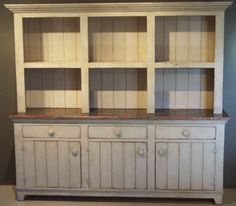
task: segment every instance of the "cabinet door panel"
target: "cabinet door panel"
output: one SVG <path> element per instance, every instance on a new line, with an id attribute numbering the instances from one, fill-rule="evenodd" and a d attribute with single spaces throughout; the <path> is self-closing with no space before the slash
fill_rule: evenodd
<path id="1" fill-rule="evenodd" d="M 70 188 L 77 188 L 81 187 L 81 171 L 80 144 L 79 142 L 55 141 L 24 141 L 24 165 L 25 187 L 49 187 Z"/>
<path id="2" fill-rule="evenodd" d="M 89 176 L 90 188 L 99 189 L 145 189 L 147 186 L 147 147 L 146 143 L 139 143 L 107 142 L 89 142 Z"/>
<path id="3" fill-rule="evenodd" d="M 203 143 L 205 142 L 188 143 L 179 142 L 175 143 L 156 143 L 156 189 L 161 190 L 200 190 L 209 191 L 214 190 L 215 178 L 215 143 L 213 142 Z"/>

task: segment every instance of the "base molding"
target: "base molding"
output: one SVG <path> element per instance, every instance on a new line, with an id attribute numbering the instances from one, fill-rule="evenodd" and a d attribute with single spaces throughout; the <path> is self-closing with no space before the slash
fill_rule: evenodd
<path id="1" fill-rule="evenodd" d="M 223 202 L 223 193 L 219 192 L 199 191 L 169 191 L 163 190 L 165 191 L 155 190 L 131 190 L 127 191 L 121 190 L 101 190 L 79 189 L 64 189 L 56 188 L 58 189 L 52 188 L 54 189 L 46 188 L 35 188 L 27 189 L 17 188 L 16 191 L 17 196 L 17 200 L 21 201 L 24 200 L 25 196 L 31 195 L 46 196 L 64 196 L 95 197 L 124 197 L 147 198 L 172 198 L 195 199 L 210 199 L 214 200 L 215 204 L 222 204 Z"/>

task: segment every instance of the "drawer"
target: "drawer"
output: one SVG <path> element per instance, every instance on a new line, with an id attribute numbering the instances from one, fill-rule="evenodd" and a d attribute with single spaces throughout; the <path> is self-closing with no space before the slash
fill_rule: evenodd
<path id="1" fill-rule="evenodd" d="M 88 131 L 89 138 L 132 138 L 147 138 L 147 127 L 143 126 L 89 126 Z"/>
<path id="2" fill-rule="evenodd" d="M 216 129 L 215 127 L 199 126 L 157 126 L 156 129 L 156 138 L 172 139 L 215 139 L 216 137 Z"/>
<path id="3" fill-rule="evenodd" d="M 49 138 L 47 137 L 54 138 L 80 138 L 80 126 L 74 125 L 23 125 L 23 137 L 28 138 Z"/>

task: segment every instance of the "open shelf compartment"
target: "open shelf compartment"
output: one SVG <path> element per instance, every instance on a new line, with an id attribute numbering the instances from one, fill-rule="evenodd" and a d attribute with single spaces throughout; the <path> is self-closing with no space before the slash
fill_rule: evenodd
<path id="1" fill-rule="evenodd" d="M 89 62 L 146 62 L 147 50 L 147 26 L 146 17 L 138 16 L 140 17 L 90 17 L 88 22 L 89 26 Z"/>
<path id="2" fill-rule="evenodd" d="M 25 78 L 26 100 L 26 106 L 29 110 L 29 108 L 81 108 L 81 70 L 76 68 L 77 69 L 51 69 L 53 68 L 48 69 L 42 68 L 44 69 L 37 69 L 25 69 Z"/>
<path id="3" fill-rule="evenodd" d="M 209 68 L 205 68 L 183 69 L 184 68 L 178 69 L 174 68 L 172 69 L 168 69 L 156 69 L 155 94 L 155 101 L 156 109 L 162 110 L 165 109 L 170 110 L 168 109 L 174 110 L 178 109 L 187 110 L 195 109 L 196 110 L 213 110 L 214 94 L 214 69 Z"/>
<path id="4" fill-rule="evenodd" d="M 50 63 L 75 62 L 80 62 L 80 17 L 65 17 L 61 18 L 57 17 L 50 18 L 24 18 L 23 22 L 23 26 L 24 48 L 24 61 L 29 63 L 32 62 L 44 63 L 46 62 Z"/>
<path id="5" fill-rule="evenodd" d="M 174 63 L 172 64 L 183 63 L 189 64 L 194 63 L 213 63 L 215 60 L 215 16 L 159 16 L 155 18 L 155 58 L 156 62 L 167 64 Z"/>

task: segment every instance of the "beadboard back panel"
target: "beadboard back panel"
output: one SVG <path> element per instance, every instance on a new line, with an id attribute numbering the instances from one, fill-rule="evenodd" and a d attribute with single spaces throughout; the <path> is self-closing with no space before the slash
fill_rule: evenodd
<path id="1" fill-rule="evenodd" d="M 89 17 L 89 61 L 92 62 L 146 62 L 147 48 L 147 34 L 146 17 Z"/>
<path id="2" fill-rule="evenodd" d="M 155 98 L 156 108 L 161 109 L 213 109 L 214 79 L 214 69 L 157 69 L 156 72 L 155 94 Z"/>
<path id="3" fill-rule="evenodd" d="M 80 41 L 80 22 L 79 18 L 71 18 L 30 18 L 24 19 L 23 25 L 24 33 L 24 61 L 27 62 L 78 62 L 80 54 L 79 55 L 80 47 L 79 49 Z"/>
<path id="4" fill-rule="evenodd" d="M 215 17 L 211 16 L 173 16 L 163 17 L 159 16 L 161 17 L 156 17 L 156 30 L 155 34 L 156 48 L 155 57 L 157 62 L 214 62 L 215 44 Z"/>

